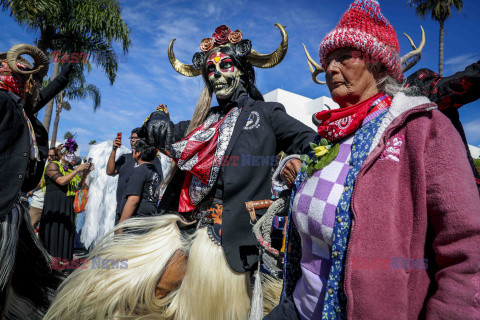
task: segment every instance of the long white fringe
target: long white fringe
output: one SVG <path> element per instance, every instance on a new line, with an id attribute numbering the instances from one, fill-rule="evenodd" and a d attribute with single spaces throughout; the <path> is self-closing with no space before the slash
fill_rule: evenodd
<path id="1" fill-rule="evenodd" d="M 113 231 L 119 228 L 128 228 L 144 233 L 140 234 L 124 233 L 112 236 L 106 235 L 88 256 L 89 261 L 83 269 L 79 268 L 68 277 L 60 287 L 57 296 L 45 317 L 44 320 L 63 319 L 90 320 L 99 319 L 167 319 L 163 316 L 165 307 L 169 304 L 174 292 L 159 300 L 155 298 L 155 287 L 170 257 L 178 250 L 188 251 L 188 242 L 181 235 L 177 224 L 182 223 L 179 215 L 163 215 L 165 216 L 136 219 L 129 219 L 117 226 Z M 111 262 L 117 263 L 112 268 Z"/>
<path id="2" fill-rule="evenodd" d="M 189 254 L 187 272 L 180 287 L 168 309 L 167 313 L 177 320 L 248 320 L 250 305 L 250 286 L 248 273 L 237 273 L 232 270 L 227 262 L 222 248 L 211 241 L 205 228 L 196 231 Z"/>
<path id="3" fill-rule="evenodd" d="M 228 265 L 222 248 L 216 245 L 209 239 L 206 229 L 200 229 L 187 239 L 181 235 L 177 224 L 182 222 L 178 215 L 165 215 L 159 217 L 128 219 L 117 227 L 135 229 L 143 234 L 124 233 L 110 237 L 106 236 L 94 249 L 88 258 L 102 260 L 102 268 L 88 262 L 85 269 L 79 268 L 62 284 L 55 300 L 44 319 L 46 320 L 65 319 L 91 320 L 96 319 L 148 319 L 201 320 L 247 320 L 250 307 L 250 287 L 248 273 L 240 274 L 233 271 Z M 154 298 L 156 285 L 169 259 L 178 250 L 184 250 L 189 254 L 186 274 L 179 288 L 161 299 Z M 118 269 L 103 268 L 103 261 L 127 261 L 128 267 L 122 270 L 120 262 Z"/>

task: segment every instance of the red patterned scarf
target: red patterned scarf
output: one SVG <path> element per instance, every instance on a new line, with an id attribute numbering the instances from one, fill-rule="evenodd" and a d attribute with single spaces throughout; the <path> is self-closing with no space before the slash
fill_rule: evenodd
<path id="1" fill-rule="evenodd" d="M 318 128 L 318 133 L 329 141 L 335 141 L 354 133 L 361 125 L 366 116 L 376 111 L 389 107 L 393 99 L 388 95 L 384 93 L 378 93 L 370 98 L 352 106 L 331 110 L 327 110 L 316 113 L 315 116 L 319 123 Z"/>
<path id="2" fill-rule="evenodd" d="M 216 183 L 223 159 L 233 131 L 236 122 L 241 111 L 241 107 L 234 107 L 224 116 L 218 113 L 213 113 L 209 115 L 202 125 L 201 125 L 183 139 L 166 148 L 172 158 L 176 161 L 179 168 L 183 170 L 188 171 L 182 188 L 179 205 L 179 212 L 188 212 L 193 210 L 200 202 L 212 189 Z"/>
<path id="3" fill-rule="evenodd" d="M 24 99 L 24 77 L 13 72 L 4 60 L 0 62 L 0 88 L 11 92 Z M 28 70 L 28 68 L 22 64 L 16 63 L 20 70 Z"/>

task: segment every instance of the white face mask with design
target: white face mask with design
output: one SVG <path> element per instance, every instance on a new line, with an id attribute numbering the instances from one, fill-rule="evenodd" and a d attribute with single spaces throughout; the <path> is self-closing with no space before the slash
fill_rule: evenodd
<path id="1" fill-rule="evenodd" d="M 67 163 L 72 164 L 75 159 L 75 155 L 73 154 L 68 153 L 64 155 L 64 159 Z"/>
<path id="2" fill-rule="evenodd" d="M 211 55 L 207 62 L 206 70 L 208 75 L 208 79 L 214 91 L 217 98 L 222 99 L 228 99 L 235 93 L 239 86 L 243 74 L 234 64 L 233 60 L 227 55 L 221 52 L 216 52 Z"/>

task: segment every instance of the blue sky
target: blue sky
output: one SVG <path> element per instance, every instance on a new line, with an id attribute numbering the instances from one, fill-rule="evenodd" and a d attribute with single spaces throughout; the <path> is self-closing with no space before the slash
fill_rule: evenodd
<path id="1" fill-rule="evenodd" d="M 279 88 L 312 98 L 329 95 L 327 88 L 312 83 L 301 43 L 305 43 L 311 54 L 317 58 L 318 44 L 328 32 L 333 29 L 351 1 L 346 0 L 287 1 L 281 0 L 271 1 L 247 0 L 145 1 L 121 0 L 124 19 L 132 30 L 131 37 L 133 45 L 128 55 L 119 57 L 119 67 L 115 84 L 111 86 L 103 72 L 94 68 L 87 77 L 87 81 L 99 87 L 102 93 L 101 109 L 94 113 L 91 101 L 71 102 L 72 110 L 62 112 L 58 136 L 62 138 L 66 130 L 77 133 L 82 155 L 86 155 L 89 140 L 103 141 L 114 138 L 117 132 L 124 132 L 124 144 L 131 129 L 141 125 L 146 116 L 162 103 L 168 106 L 174 122 L 190 118 L 203 85 L 201 77 L 187 78 L 175 72 L 168 61 L 167 48 L 171 39 L 176 38 L 175 51 L 177 58 L 184 63 L 190 63 L 193 54 L 199 50 L 200 40 L 210 36 L 218 25 L 226 24 L 233 30 L 240 29 L 245 37 L 252 41 L 254 49 L 263 53 L 274 51 L 282 38 L 273 24 L 277 22 L 287 26 L 289 38 L 289 49 L 284 61 L 274 69 L 257 69 L 257 85 L 263 94 Z M 445 46 L 445 75 L 449 75 L 480 59 L 480 44 L 477 37 L 480 26 L 480 0 L 464 0 L 464 8 L 461 13 L 455 12 L 446 23 Z M 418 19 L 414 12 L 407 4 L 407 0 L 380 0 L 382 12 L 393 25 L 399 38 L 402 55 L 410 51 L 410 46 L 403 33 L 408 33 L 417 44 L 420 39 L 420 24 L 424 27 L 427 37 L 427 43 L 420 62 L 408 74 L 424 66 L 438 72 L 438 24 L 429 18 L 424 21 Z M 17 43 L 33 43 L 39 34 L 26 32 L 5 12 L 0 12 L 0 51 L 5 51 Z M 461 108 L 460 113 L 470 144 L 480 146 L 480 102 L 475 102 Z M 43 111 L 38 118 L 43 120 Z"/>

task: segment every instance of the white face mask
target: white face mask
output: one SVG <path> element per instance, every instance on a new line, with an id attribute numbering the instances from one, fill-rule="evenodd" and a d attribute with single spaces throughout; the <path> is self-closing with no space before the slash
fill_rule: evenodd
<path id="1" fill-rule="evenodd" d="M 227 55 L 221 52 L 216 52 L 211 55 L 207 62 L 207 69 L 208 79 L 218 99 L 228 99 L 235 93 L 239 86 L 240 80 L 243 74 L 234 64 L 233 60 Z"/>
<path id="2" fill-rule="evenodd" d="M 66 162 L 71 164 L 75 159 L 75 155 L 73 154 L 71 154 L 67 153 L 64 157 L 64 159 Z"/>

